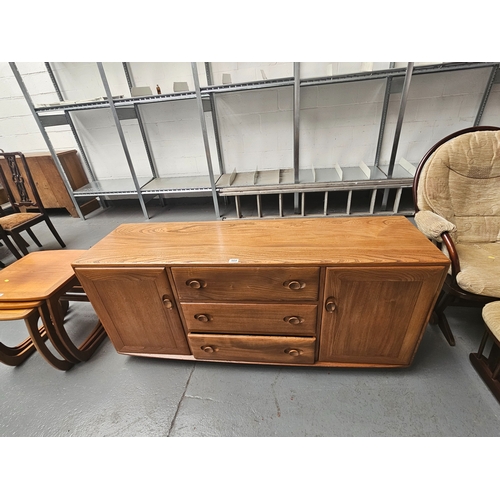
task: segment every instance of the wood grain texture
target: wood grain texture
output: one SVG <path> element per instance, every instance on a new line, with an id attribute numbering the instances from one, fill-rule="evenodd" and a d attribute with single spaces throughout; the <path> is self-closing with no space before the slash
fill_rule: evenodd
<path id="1" fill-rule="evenodd" d="M 190 354 L 184 331 L 165 269 L 161 267 L 154 268 L 126 269 L 91 269 L 87 268 L 77 269 L 76 273 L 107 333 L 118 352 L 134 352 Z"/>
<path id="2" fill-rule="evenodd" d="M 295 267 L 259 267 L 243 268 L 236 266 L 230 267 L 177 267 L 172 270 L 178 294 L 181 301 L 192 301 L 196 302 L 207 301 L 263 301 L 268 302 L 270 297 L 274 301 L 318 301 L 319 273 L 321 268 Z"/>
<path id="3" fill-rule="evenodd" d="M 412 361 L 449 266 L 449 260 L 405 218 L 393 216 L 337 219 L 279 219 L 206 222 L 123 224 L 72 264 L 117 350 L 129 354 L 185 359 L 191 354 L 197 359 L 249 363 L 281 363 L 286 365 L 380 367 L 408 366 Z M 162 319 L 164 311 L 158 304 L 165 293 L 177 319 L 169 324 Z M 163 337 L 170 335 L 177 339 L 169 344 Z M 175 351 L 187 339 L 190 345 Z"/>
<path id="4" fill-rule="evenodd" d="M 0 271 L 0 301 L 31 301 L 47 299 L 59 289 L 75 278 L 75 274 L 71 264 L 76 259 L 84 254 L 86 250 L 50 250 L 33 252 L 14 262 Z"/>
<path id="5" fill-rule="evenodd" d="M 79 216 L 67 189 L 50 153 L 31 153 L 25 154 L 26 159 L 35 184 L 43 204 L 45 208 L 65 208 L 74 218 Z M 86 174 L 81 163 L 76 150 L 70 150 L 57 152 L 57 156 L 65 173 L 71 188 L 75 190 L 85 185 L 89 182 Z M 82 206 L 82 212 L 87 213 L 96 209 L 99 207 L 98 201 L 94 200 L 84 205 L 88 205 L 87 210 Z M 8 180 L 12 178 L 5 159 L 0 159 L 0 166 L 5 171 Z M 13 182 L 10 186 L 15 189 Z"/>
<path id="6" fill-rule="evenodd" d="M 91 248 L 82 259 L 76 260 L 75 265 L 122 265 L 153 264 L 189 266 L 196 265 L 267 266 L 285 264 L 289 266 L 301 265 L 312 266 L 318 265 L 415 264 L 429 265 L 437 263 L 443 265 L 448 265 L 448 259 L 403 216 L 379 217 L 247 220 L 202 222 L 123 224 Z"/>
<path id="7" fill-rule="evenodd" d="M 295 335 L 310 335 L 315 333 L 316 329 L 317 306 L 312 304 L 291 304 L 271 303 L 267 304 L 229 303 L 181 303 L 181 309 L 189 331 L 234 332 L 267 333 Z"/>
<path id="8" fill-rule="evenodd" d="M 270 363 L 291 363 L 298 364 L 314 362 L 315 338 L 307 337 L 290 337 L 227 335 L 189 334 L 188 338 L 194 357 L 198 359 L 207 359 L 237 361 L 246 361 Z"/>
<path id="9" fill-rule="evenodd" d="M 443 269 L 439 267 L 373 268 L 355 269 L 347 268 L 327 268 L 325 290 L 325 310 L 322 317 L 321 337 L 319 361 L 381 363 L 406 365 L 411 362 L 428 319 L 443 277 Z"/>

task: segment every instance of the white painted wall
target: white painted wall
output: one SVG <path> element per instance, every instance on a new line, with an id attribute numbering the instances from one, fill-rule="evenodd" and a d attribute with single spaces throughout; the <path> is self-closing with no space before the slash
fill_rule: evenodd
<path id="1" fill-rule="evenodd" d="M 357 165 L 362 161 L 371 166 L 374 162 L 385 87 L 383 80 L 303 87 L 301 94 L 300 135 L 300 168 Z M 226 172 L 293 168 L 293 87 L 270 89 L 217 95 L 217 108 Z M 481 69 L 413 77 L 397 156 L 416 164 L 432 144 L 449 133 L 473 124 L 491 69 Z M 207 165 L 196 101 L 189 100 L 141 106 L 160 176 L 206 175 Z M 73 112 L 74 120 L 91 163 L 99 180 L 127 177 L 129 172 L 122 146 L 109 109 Z M 47 151 L 46 146 L 8 64 L 0 62 L 0 149 L 28 152 Z M 53 68 L 66 100 L 84 100 L 104 96 L 105 92 L 95 63 L 53 63 Z M 187 82 L 190 89 L 194 89 L 190 63 L 159 63 L 131 62 L 131 73 L 136 86 L 149 86 L 154 93 L 157 83 L 164 94 L 172 92 L 174 82 Z M 232 83 L 293 76 L 293 63 L 229 63 L 217 62 L 212 64 L 215 85 L 221 84 L 223 75 L 230 75 Z M 22 62 L 17 65 L 36 105 L 58 101 L 44 64 Z M 309 62 L 301 64 L 301 77 L 306 78 L 389 68 L 389 63 L 348 63 Z M 133 162 L 138 176 L 150 176 L 151 172 L 137 121 L 130 120 L 121 122 Z M 400 94 L 392 94 L 381 156 L 381 165 L 389 163 L 399 108 Z M 113 95 L 130 95 L 121 62 L 104 64 Z M 500 126 L 500 85 L 495 84 L 481 123 Z M 48 128 L 50 139 L 56 149 L 77 148 L 68 126 Z M 219 172 L 210 114 L 206 114 L 214 171 Z M 204 64 L 198 63 L 201 86 L 207 85 Z M 407 64 L 397 63 L 398 68 Z"/>

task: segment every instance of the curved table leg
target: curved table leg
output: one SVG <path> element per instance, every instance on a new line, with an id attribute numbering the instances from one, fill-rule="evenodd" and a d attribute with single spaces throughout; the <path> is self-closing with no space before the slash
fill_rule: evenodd
<path id="1" fill-rule="evenodd" d="M 50 340 L 54 343 L 55 335 L 54 328 L 50 319 L 46 305 L 43 303 L 38 307 L 38 314 L 35 314 L 30 314 L 25 320 L 30 336 L 36 348 L 45 360 L 54 367 L 60 370 L 69 370 L 75 363 L 71 362 L 66 359 L 59 359 L 50 351 L 46 345 L 44 340 L 40 334 L 38 327 L 38 315 L 40 315 L 44 324 L 46 333 Z"/>
<path id="2" fill-rule="evenodd" d="M 0 362 L 9 366 L 19 366 L 37 350 L 30 336 L 15 347 L 10 347 L 0 342 Z M 47 339 L 46 331 L 44 326 L 38 329 L 40 339 L 45 342 Z M 29 314 L 35 316 L 32 320 L 38 324 L 39 315 L 37 309 L 33 309 Z"/>
<path id="3" fill-rule="evenodd" d="M 87 361 L 91 357 L 107 335 L 99 319 L 96 325 L 83 343 L 77 347 L 70 338 L 63 324 L 64 320 L 64 316 L 62 307 L 58 297 L 52 297 L 47 300 L 49 310 L 53 323 L 56 335 L 62 346 L 65 352 L 59 351 L 66 359 L 80 361 Z"/>

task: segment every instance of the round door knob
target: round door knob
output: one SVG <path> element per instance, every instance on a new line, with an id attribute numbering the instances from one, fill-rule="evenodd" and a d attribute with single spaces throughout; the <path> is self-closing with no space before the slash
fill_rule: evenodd
<path id="1" fill-rule="evenodd" d="M 285 352 L 291 356 L 296 357 L 300 355 L 300 351 L 297 349 L 289 349 Z"/>
<path id="2" fill-rule="evenodd" d="M 187 286 L 188 286 L 193 289 L 199 289 L 204 287 L 205 285 L 205 283 L 201 280 L 193 279 L 186 281 Z"/>
<path id="3" fill-rule="evenodd" d="M 206 322 L 210 321 L 210 317 L 208 315 L 204 314 L 197 314 L 193 317 L 197 320 L 201 322 Z"/>
<path id="4" fill-rule="evenodd" d="M 334 312 L 336 308 L 336 304 L 333 298 L 328 298 L 325 304 L 325 308 L 327 312 L 332 313 Z"/>
<path id="5" fill-rule="evenodd" d="M 163 302 L 167 309 L 171 309 L 173 308 L 173 304 L 170 298 L 168 297 L 164 297 L 163 300 Z"/>
<path id="6" fill-rule="evenodd" d="M 303 322 L 303 318 L 302 318 L 298 316 L 292 316 L 288 317 L 285 317 L 284 320 L 288 323 L 292 325 L 297 325 Z"/>
<path id="7" fill-rule="evenodd" d="M 211 346 L 202 346 L 201 349 L 202 350 L 206 353 L 212 353 L 214 352 L 214 348 Z"/>

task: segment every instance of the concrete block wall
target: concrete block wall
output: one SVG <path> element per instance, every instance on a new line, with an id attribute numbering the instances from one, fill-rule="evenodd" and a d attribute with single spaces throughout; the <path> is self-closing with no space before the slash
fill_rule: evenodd
<path id="1" fill-rule="evenodd" d="M 302 88 L 300 119 L 300 167 L 356 166 L 363 160 L 368 166 L 374 163 L 386 81 L 375 80 Z M 226 172 L 293 168 L 293 91 L 292 86 L 216 95 L 216 101 Z M 416 76 L 412 79 L 397 156 L 416 164 L 432 144 L 449 133 L 473 124 L 490 72 L 489 68 Z M 141 106 L 153 153 L 160 176 L 206 175 L 208 171 L 197 106 L 194 99 Z M 110 179 L 130 176 L 125 156 L 109 109 L 73 112 L 74 121 L 98 179 Z M 8 64 L 0 62 L 0 149 L 29 152 L 46 151 L 46 146 Z M 105 92 L 95 63 L 52 63 L 65 100 L 84 100 L 104 96 Z M 154 94 L 157 83 L 164 94 L 172 92 L 174 82 L 186 82 L 191 91 L 194 87 L 190 63 L 153 63 L 133 62 L 129 64 L 135 86 L 149 86 Z M 223 75 L 230 74 L 232 83 L 293 76 L 293 63 L 217 63 L 212 64 L 214 83 L 221 84 Z M 59 101 L 43 64 L 22 62 L 17 65 L 36 105 Z M 301 62 L 301 78 L 306 78 L 389 68 L 389 63 L 349 63 Z M 135 119 L 121 122 L 137 175 L 148 177 L 151 173 L 139 128 Z M 381 165 L 389 163 L 401 95 L 392 93 L 381 155 Z M 122 64 L 107 62 L 104 66 L 113 95 L 130 95 Z M 494 84 L 481 124 L 500 126 L 500 85 Z M 67 125 L 47 129 L 55 149 L 74 149 L 77 145 Z M 219 172 L 210 113 L 206 115 L 214 172 Z M 197 63 L 201 86 L 207 85 L 204 63 Z M 404 67 L 407 63 L 397 63 L 396 67 Z"/>

